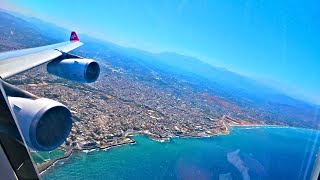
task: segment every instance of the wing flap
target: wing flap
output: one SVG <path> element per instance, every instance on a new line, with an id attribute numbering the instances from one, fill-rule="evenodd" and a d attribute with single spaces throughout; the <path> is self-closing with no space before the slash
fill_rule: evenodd
<path id="1" fill-rule="evenodd" d="M 5 79 L 22 72 L 42 64 L 58 57 L 62 55 L 62 53 L 56 50 L 47 50 L 42 52 L 16 57 L 15 57 L 3 60 L 0 61 L 0 76 Z"/>
<path id="2" fill-rule="evenodd" d="M 71 42 L 69 45 L 65 46 L 58 47 L 55 49 L 63 52 L 68 52 L 79 47 L 79 46 L 83 45 L 83 43 L 79 41 L 75 41 L 77 42 Z"/>

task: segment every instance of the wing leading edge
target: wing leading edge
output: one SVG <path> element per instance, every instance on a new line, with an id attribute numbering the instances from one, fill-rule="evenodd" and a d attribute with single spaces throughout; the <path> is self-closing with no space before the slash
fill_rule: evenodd
<path id="1" fill-rule="evenodd" d="M 83 44 L 79 39 L 76 33 L 72 32 L 70 37 L 70 41 L 39 47 L 26 49 L 0 53 L 0 77 L 5 79 L 10 77 L 14 75 L 35 67 L 42 64 L 50 61 L 60 56 L 65 52 L 66 53 L 72 50 L 77 48 Z"/>

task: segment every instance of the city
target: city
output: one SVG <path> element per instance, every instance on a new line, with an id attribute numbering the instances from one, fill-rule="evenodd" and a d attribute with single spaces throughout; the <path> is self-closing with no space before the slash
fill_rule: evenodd
<path id="1" fill-rule="evenodd" d="M 224 69 L 220 69 L 204 63 L 196 58 L 170 53 L 165 53 L 165 61 L 162 53 L 153 53 L 140 50 L 121 47 L 111 43 L 84 36 L 83 40 L 84 45 L 72 53 L 87 58 L 91 58 L 99 62 L 101 69 L 101 74 L 97 81 L 89 84 L 85 84 L 69 81 L 52 75 L 47 72 L 46 64 L 7 79 L 8 82 L 37 96 L 49 98 L 62 103 L 70 109 L 73 116 L 73 125 L 70 135 L 59 149 L 64 151 L 64 155 L 55 159 L 42 159 L 37 168 L 42 172 L 59 160 L 70 157 L 75 152 L 86 152 L 97 149 L 107 149 L 117 146 L 136 143 L 134 136 L 139 135 L 144 135 L 153 140 L 161 142 L 169 142 L 171 137 L 192 138 L 208 137 L 231 134 L 230 126 L 258 126 L 273 125 L 281 127 L 291 127 L 319 130 L 318 122 L 320 118 L 318 111 L 319 106 L 295 99 L 277 91 L 259 91 L 267 88 L 251 79 Z M 5 17 L 1 26 L 4 30 L 0 34 L 0 51 L 6 51 L 55 43 L 57 40 L 49 39 L 30 27 L 18 23 L 13 25 L 21 28 L 14 29 L 14 33 L 5 22 L 9 23 L 21 21 L 2 13 L 0 17 Z M 186 63 L 185 67 L 178 68 L 170 60 L 170 55 L 178 62 Z M 30 37 L 21 36 L 26 30 L 30 33 Z M 205 76 L 200 75 L 199 71 L 210 72 Z M 163 61 L 169 64 L 162 65 Z M 38 152 L 33 152 L 34 156 Z"/>

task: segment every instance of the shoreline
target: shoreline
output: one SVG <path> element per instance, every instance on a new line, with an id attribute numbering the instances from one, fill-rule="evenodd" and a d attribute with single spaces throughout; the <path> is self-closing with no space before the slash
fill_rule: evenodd
<path id="1" fill-rule="evenodd" d="M 100 150 L 105 151 L 115 147 L 119 147 L 125 145 L 131 145 L 136 144 L 136 142 L 135 140 L 130 138 L 132 140 L 131 142 L 123 143 L 122 143 L 111 145 L 107 147 L 101 147 L 95 146 L 97 147 L 84 148 L 80 150 L 81 149 L 72 149 L 68 150 L 62 149 L 61 150 L 65 151 L 65 155 L 56 159 L 50 160 L 40 164 L 40 165 L 37 166 L 37 170 L 39 171 L 39 175 L 43 174 L 45 172 L 50 168 L 54 166 L 57 162 L 62 161 L 67 159 L 73 154 L 79 152 L 88 153 L 90 152 L 83 152 L 85 151 L 96 150 Z"/>
<path id="2" fill-rule="evenodd" d="M 53 160 L 50 160 L 46 162 L 41 164 L 37 167 L 40 175 L 45 172 L 50 168 L 56 164 L 57 162 L 68 159 L 74 152 L 86 151 L 95 150 L 95 149 L 105 151 L 114 147 L 117 147 L 125 145 L 136 144 L 136 142 L 132 137 L 141 135 L 146 136 L 150 139 L 161 143 L 168 142 L 173 138 L 208 138 L 223 135 L 227 135 L 231 133 L 230 128 L 231 125 L 224 123 L 225 127 L 226 127 L 226 131 L 218 134 L 215 134 L 203 136 L 194 136 L 190 135 L 184 136 L 172 136 L 162 139 L 152 138 L 153 134 L 146 132 L 140 132 L 132 133 L 127 135 L 131 140 L 131 142 L 127 142 L 123 143 L 110 145 L 107 147 L 101 147 L 97 146 L 84 148 L 80 150 L 81 149 L 70 149 L 70 154 L 61 157 Z M 64 150 L 66 149 L 61 149 Z"/>
<path id="3" fill-rule="evenodd" d="M 56 159 L 50 160 L 40 164 L 41 165 L 37 166 L 38 172 L 39 170 L 39 175 L 40 175 L 45 172 L 45 171 L 51 167 L 56 163 L 62 160 L 68 159 L 73 153 L 73 152 L 72 148 L 71 150 L 67 151 L 66 150 L 64 156 L 60 157 Z"/>
<path id="4" fill-rule="evenodd" d="M 274 128 L 289 128 L 302 130 L 306 130 L 311 131 L 320 132 L 320 130 L 310 128 L 296 127 L 289 126 L 283 125 L 273 125 L 261 124 L 263 125 L 259 124 L 261 125 L 228 125 L 231 127 L 240 127 L 238 128 L 244 127 L 263 128 L 261 127 L 269 128 L 267 127 Z"/>
<path id="5" fill-rule="evenodd" d="M 99 150 L 106 151 L 112 148 L 127 145 L 132 145 L 136 144 L 136 141 L 131 137 L 142 135 L 142 136 L 146 136 L 150 139 L 161 143 L 168 142 L 173 138 L 207 138 L 224 135 L 229 135 L 232 131 L 231 127 L 253 127 L 260 128 L 264 127 L 285 128 L 290 128 L 301 129 L 317 131 L 317 130 L 302 128 L 286 126 L 278 125 L 257 124 L 234 125 L 227 124 L 226 126 L 227 130 L 225 132 L 217 134 L 202 136 L 172 136 L 162 139 L 157 139 L 152 137 L 152 134 L 146 133 L 141 132 L 137 133 L 128 134 L 128 137 L 132 140 L 129 142 L 125 142 L 117 144 L 113 144 L 106 147 L 98 147 L 100 146 L 89 147 L 81 149 L 71 149 L 67 150 L 63 148 L 62 150 L 66 151 L 65 155 L 56 159 L 50 160 L 37 166 L 40 175 L 47 171 L 50 168 L 56 164 L 57 162 L 62 161 L 68 159 L 73 153 L 78 152 L 88 153 L 92 150 Z M 90 151 L 88 152 L 83 152 L 85 151 Z"/>
<path id="6" fill-rule="evenodd" d="M 37 166 L 40 175 L 46 171 L 51 167 L 55 165 L 57 162 L 68 159 L 74 152 L 86 151 L 90 151 L 89 152 L 85 152 L 83 153 L 88 153 L 92 150 L 96 150 L 94 149 L 105 151 L 114 147 L 117 147 L 125 145 L 136 144 L 136 142 L 132 137 L 140 135 L 146 136 L 150 139 L 161 143 L 168 142 L 173 138 L 208 138 L 216 136 L 225 135 L 227 135 L 231 133 L 228 123 L 224 123 L 225 127 L 226 127 L 226 131 L 218 134 L 215 134 L 203 136 L 194 136 L 190 135 L 182 136 L 172 136 L 161 139 L 153 138 L 154 134 L 147 132 L 139 132 L 127 134 L 131 141 L 129 142 L 125 142 L 117 144 L 113 144 L 106 147 L 92 146 L 94 147 L 87 147 L 80 150 L 81 149 L 73 149 L 67 150 L 63 148 L 62 150 L 66 151 L 67 154 L 68 150 L 70 153 L 61 157 L 56 159 L 50 160 Z"/>
<path id="7" fill-rule="evenodd" d="M 279 125 L 274 125 L 260 124 L 240 124 L 242 125 L 238 124 L 233 124 L 235 125 L 228 125 L 231 127 L 286 127 L 290 128 L 290 127 L 291 126 Z M 295 128 L 296 127 L 291 127 L 291 128 Z"/>

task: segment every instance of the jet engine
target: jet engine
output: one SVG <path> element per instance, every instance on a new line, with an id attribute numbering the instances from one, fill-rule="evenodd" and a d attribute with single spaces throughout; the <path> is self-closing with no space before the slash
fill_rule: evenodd
<path id="1" fill-rule="evenodd" d="M 25 140 L 28 146 L 33 149 L 39 151 L 49 151 L 54 149 L 61 145 L 65 140 L 71 131 L 72 123 L 71 113 L 67 107 L 60 103 L 46 98 L 42 98 L 34 99 L 18 97 L 8 97 L 8 100 L 16 116 L 20 129 Z"/>
<path id="2" fill-rule="evenodd" d="M 95 61 L 90 59 L 76 58 L 71 58 L 69 59 L 61 59 L 63 60 L 58 59 L 51 61 L 47 66 L 47 71 L 51 74 L 70 80 L 75 81 L 89 83 L 96 81 L 99 76 L 100 72 L 100 68 L 99 64 Z"/>

